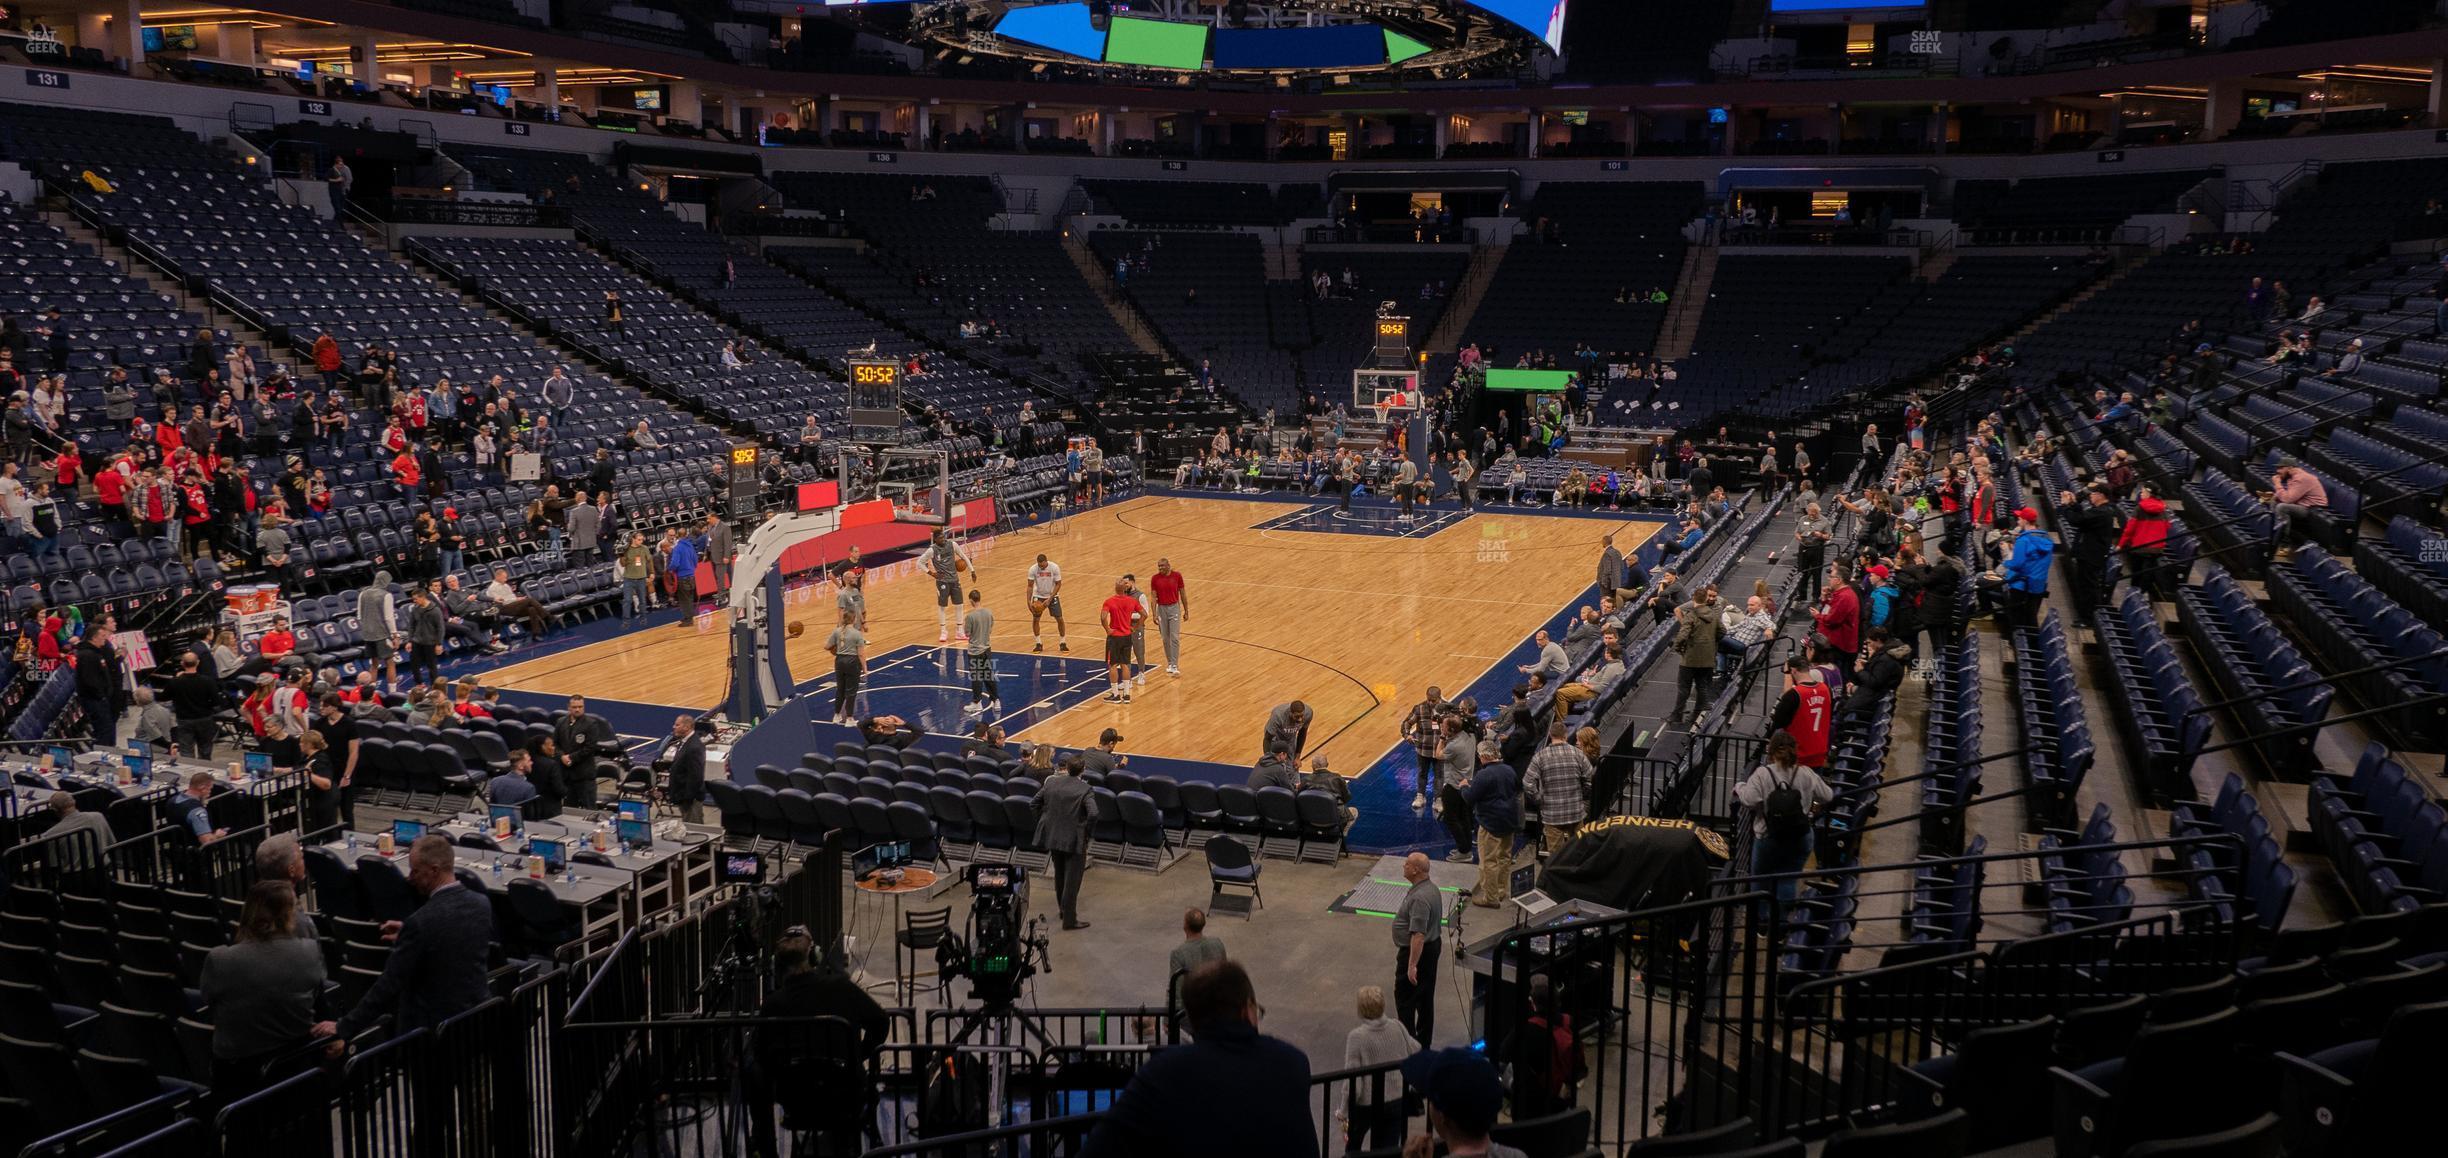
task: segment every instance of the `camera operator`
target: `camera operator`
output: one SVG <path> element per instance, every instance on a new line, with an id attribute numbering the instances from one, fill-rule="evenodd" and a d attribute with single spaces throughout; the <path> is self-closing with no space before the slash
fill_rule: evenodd
<path id="1" fill-rule="evenodd" d="M 761 1020 L 825 1018 L 829 1020 L 760 1025 L 755 1031 L 749 1058 L 742 1074 L 752 1153 L 763 1158 L 776 1154 L 773 1109 L 777 1097 L 789 1096 L 796 1108 L 807 1099 L 853 1099 L 848 1106 L 816 1106 L 825 1121 L 851 1119 L 850 1111 L 863 1107 L 870 1084 L 864 1078 L 867 1066 L 889 1034 L 889 1019 L 879 1004 L 847 975 L 838 945 L 827 949 L 820 962 L 812 935 L 804 926 L 792 926 L 775 942 L 775 984 L 757 1014 Z M 861 1074 L 856 1082 L 821 1079 L 843 1077 L 851 1069 Z"/>

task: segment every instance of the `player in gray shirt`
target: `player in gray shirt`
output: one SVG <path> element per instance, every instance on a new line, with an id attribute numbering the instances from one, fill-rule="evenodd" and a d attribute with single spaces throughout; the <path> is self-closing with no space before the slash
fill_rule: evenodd
<path id="1" fill-rule="evenodd" d="M 993 612 L 982 604 L 982 589 L 973 588 L 967 592 L 968 609 L 963 620 L 963 629 L 967 642 L 967 656 L 971 698 L 963 711 L 971 713 L 988 713 L 999 707 L 999 685 L 992 652 L 991 637 L 994 621 Z"/>

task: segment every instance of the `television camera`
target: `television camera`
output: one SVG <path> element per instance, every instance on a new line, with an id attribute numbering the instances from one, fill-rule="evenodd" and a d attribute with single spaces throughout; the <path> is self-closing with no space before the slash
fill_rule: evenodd
<path id="1" fill-rule="evenodd" d="M 988 1010 L 1008 1009 L 1015 1004 L 1026 980 L 1040 970 L 1051 973 L 1050 940 L 1041 929 L 1043 918 L 1027 916 L 1026 869 L 1006 864 L 974 864 L 963 871 L 973 897 L 966 936 L 955 933 L 944 938 L 937 947 L 937 967 L 945 978 L 964 977 L 970 981 L 972 993 Z"/>

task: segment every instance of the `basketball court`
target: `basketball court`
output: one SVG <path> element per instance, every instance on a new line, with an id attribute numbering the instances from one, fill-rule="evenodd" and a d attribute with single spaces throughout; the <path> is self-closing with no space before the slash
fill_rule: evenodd
<path id="1" fill-rule="evenodd" d="M 986 604 L 993 612 L 1004 708 L 996 715 L 1014 742 L 1093 747 L 1104 728 L 1119 729 L 1133 755 L 1246 766 L 1257 759 L 1261 725 L 1272 706 L 1299 698 L 1314 709 L 1308 748 L 1356 777 L 1399 741 L 1401 716 L 1432 683 L 1457 693 L 1497 666 L 1530 662 L 1520 643 L 1592 587 L 1602 536 L 1611 532 L 1628 552 L 1664 526 L 1641 518 L 1426 510 L 1408 525 L 1382 504 L 1339 511 L 1334 503 L 1149 495 L 1097 508 L 971 546 Z M 501 688 L 703 708 L 721 701 L 729 678 L 729 636 L 716 615 L 665 625 L 492 670 L 483 679 Z M 966 681 L 956 652 L 937 645 L 933 584 L 912 568 L 887 566 L 871 574 L 868 595 L 871 674 L 862 710 L 902 715 L 937 733 L 962 729 Z M 1158 667 L 1128 706 L 1103 702 L 1101 602 L 1125 572 L 1145 583 L 1161 557 L 1186 575 L 1188 607 L 1179 678 L 1163 675 L 1161 642 L 1151 626 L 1147 654 Z M 808 629 L 786 646 L 799 694 L 830 704 L 832 663 L 820 645 L 833 622 L 833 588 L 819 583 L 789 591 L 781 614 Z M 1070 650 L 1061 653 L 1048 615 L 1044 654 L 1032 653 L 1023 574 L 1041 551 L 1062 568 Z"/>

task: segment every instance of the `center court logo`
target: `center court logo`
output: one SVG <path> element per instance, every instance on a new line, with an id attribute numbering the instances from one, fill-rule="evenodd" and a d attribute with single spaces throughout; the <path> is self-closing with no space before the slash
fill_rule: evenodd
<path id="1" fill-rule="evenodd" d="M 1480 535 L 1476 548 L 1476 561 L 1483 564 L 1502 564 L 1510 561 L 1508 533 L 1499 521 L 1491 520 L 1480 525 Z"/>

